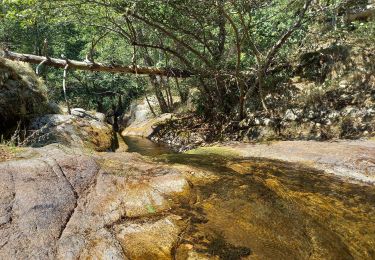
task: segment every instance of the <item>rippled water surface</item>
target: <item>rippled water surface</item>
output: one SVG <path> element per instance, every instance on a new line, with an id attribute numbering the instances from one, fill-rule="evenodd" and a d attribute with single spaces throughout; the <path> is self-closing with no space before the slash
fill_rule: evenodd
<path id="1" fill-rule="evenodd" d="M 198 155 L 178 154 L 171 152 L 164 146 L 156 145 L 147 139 L 127 138 L 126 141 L 129 147 L 129 152 L 137 152 L 171 165 L 182 165 L 190 167 L 190 177 L 197 194 L 197 202 L 176 211 L 190 220 L 191 224 L 181 237 L 181 246 L 177 253 L 178 258 L 185 259 L 193 247 L 197 255 L 204 255 L 222 259 L 375 259 L 375 187 L 344 182 L 333 176 L 314 170 L 283 162 L 252 158 L 246 159 L 234 159 L 213 155 Z"/>

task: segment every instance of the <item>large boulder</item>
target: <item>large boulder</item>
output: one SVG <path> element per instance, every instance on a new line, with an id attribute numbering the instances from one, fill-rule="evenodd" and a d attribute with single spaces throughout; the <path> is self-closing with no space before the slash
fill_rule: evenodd
<path id="1" fill-rule="evenodd" d="M 48 102 L 45 87 L 41 79 L 37 77 L 31 67 L 25 63 L 12 61 L 0 58 L 0 124 L 1 134 L 8 134 L 8 131 L 12 131 L 14 127 L 16 127 L 19 121 L 25 122 L 36 116 L 52 112 L 53 108 Z"/>
<path id="2" fill-rule="evenodd" d="M 133 124 L 135 124 L 146 121 L 154 117 L 153 116 L 150 106 L 153 108 L 154 112 L 158 107 L 158 103 L 155 97 L 150 97 L 149 99 L 148 97 L 149 104 L 145 98 L 139 100 L 135 100 L 135 101 L 131 103 L 128 113 L 125 114 L 122 119 L 120 123 L 123 127 L 127 127 Z"/>
<path id="3" fill-rule="evenodd" d="M 91 113 L 82 109 L 72 109 L 72 115 L 50 114 L 34 119 L 31 124 L 31 129 L 32 133 L 28 139 L 28 143 L 35 147 L 38 147 L 53 143 L 59 143 L 73 147 L 92 149 L 99 152 L 111 150 L 113 146 L 113 132 L 110 126 L 104 122 L 104 115 L 97 113 Z"/>
<path id="4" fill-rule="evenodd" d="M 172 242 L 177 240 L 181 232 L 179 220 L 170 226 L 167 222 L 177 218 L 168 211 L 176 208 L 182 203 L 189 203 L 191 194 L 189 182 L 178 171 L 146 162 L 139 155 L 127 153 L 100 154 L 101 169 L 94 185 L 87 194 L 79 199 L 75 212 L 63 232 L 57 244 L 57 259 L 84 259 L 89 256 L 101 258 L 102 254 L 112 255 L 114 259 L 126 259 L 122 254 L 131 259 L 160 259 L 156 256 L 163 254 L 168 255 L 172 260 Z M 154 256 L 149 258 L 133 258 L 141 255 L 140 248 L 145 252 L 153 252 L 148 256 Z M 137 239 L 140 244 L 136 247 L 130 246 L 128 239 Z M 156 244 L 151 244 L 148 240 L 150 236 L 151 231 L 154 241 L 160 241 Z M 170 216 L 167 220 L 159 222 L 154 220 L 165 216 Z M 160 250 L 158 245 L 164 245 L 166 249 Z M 132 220 L 140 220 L 141 223 L 135 224 Z M 163 229 L 167 224 L 169 229 Z M 131 229 L 140 231 L 131 232 Z"/>
<path id="5" fill-rule="evenodd" d="M 159 124 L 167 120 L 172 118 L 173 114 L 169 113 L 167 113 L 161 115 L 154 118 L 147 119 L 143 121 L 135 121 L 122 131 L 121 135 L 124 136 L 131 136 L 150 137 L 156 130 Z"/>
<path id="6" fill-rule="evenodd" d="M 149 98 L 149 104 L 146 99 L 146 98 L 136 101 L 131 104 L 130 109 L 128 113 L 124 115 L 120 123 L 124 129 L 121 134 L 123 136 L 131 136 L 150 137 L 155 131 L 157 125 L 172 117 L 172 113 L 167 113 L 154 116 L 150 108 L 150 104 L 153 109 L 156 113 L 160 112 L 157 110 L 159 106 L 156 97 L 153 96 Z"/>

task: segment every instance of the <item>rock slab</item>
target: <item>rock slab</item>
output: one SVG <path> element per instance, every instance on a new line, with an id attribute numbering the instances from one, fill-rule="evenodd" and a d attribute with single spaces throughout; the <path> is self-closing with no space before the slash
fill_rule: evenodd
<path id="1" fill-rule="evenodd" d="M 172 259 L 174 247 L 185 222 L 170 211 L 183 203 L 191 203 L 191 188 L 189 182 L 176 170 L 147 161 L 137 154 L 123 153 L 111 153 L 87 155 L 78 150 L 55 144 L 33 150 L 30 157 L 0 163 L 0 259 L 84 259 L 88 258 L 99 259 L 141 259 L 147 252 L 147 259 Z"/>

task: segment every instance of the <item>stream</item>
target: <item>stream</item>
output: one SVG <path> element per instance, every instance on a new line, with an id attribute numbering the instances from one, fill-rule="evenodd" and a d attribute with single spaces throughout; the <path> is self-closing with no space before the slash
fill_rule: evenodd
<path id="1" fill-rule="evenodd" d="M 255 158 L 242 159 L 212 155 L 195 155 L 174 153 L 165 146 L 156 144 L 144 138 L 126 137 L 125 141 L 128 146 L 128 152 L 136 152 L 155 160 L 183 170 L 188 173 L 188 178 L 192 183 L 197 196 L 196 202 L 175 210 L 176 214 L 190 220 L 190 224 L 181 237 L 179 245 L 176 250 L 174 259 L 375 259 L 375 187 L 345 182 L 332 175 L 323 172 L 289 163 Z"/>

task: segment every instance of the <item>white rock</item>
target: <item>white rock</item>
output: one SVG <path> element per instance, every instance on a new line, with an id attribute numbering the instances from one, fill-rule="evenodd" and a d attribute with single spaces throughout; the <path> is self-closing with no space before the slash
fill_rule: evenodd
<path id="1" fill-rule="evenodd" d="M 286 120 L 294 121 L 298 118 L 296 114 L 290 109 L 286 110 L 284 117 Z"/>
<path id="2" fill-rule="evenodd" d="M 330 119 L 334 119 L 338 117 L 339 117 L 339 113 L 336 111 L 332 111 L 332 112 L 328 114 L 328 118 Z"/>
<path id="3" fill-rule="evenodd" d="M 264 119 L 264 124 L 265 126 L 269 126 L 270 122 L 271 124 L 271 119 L 267 118 Z"/>

